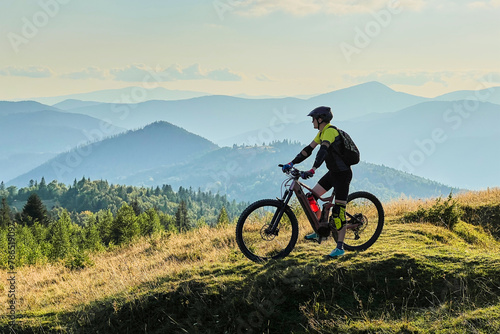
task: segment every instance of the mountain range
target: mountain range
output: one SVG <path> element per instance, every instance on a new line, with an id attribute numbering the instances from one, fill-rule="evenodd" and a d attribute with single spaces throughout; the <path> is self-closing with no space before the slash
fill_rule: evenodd
<path id="1" fill-rule="evenodd" d="M 331 105 L 335 116 L 333 123 L 351 134 L 361 151 L 363 161 L 383 165 L 455 187 L 474 189 L 500 185 L 497 169 L 499 149 L 495 146 L 499 138 L 495 131 L 499 120 L 500 105 L 495 104 L 500 91 L 498 87 L 475 91 L 454 92 L 430 99 L 395 91 L 375 81 L 363 84 L 308 98 L 246 98 L 227 96 L 203 96 L 174 101 L 150 100 L 138 103 L 110 103 L 99 99 L 87 100 L 66 99 L 50 106 L 31 101 L 17 102 L 0 102 L 0 129 L 4 134 L 0 148 L 1 180 L 15 179 L 25 185 L 27 180 L 21 181 L 20 176 L 60 153 L 75 151 L 78 144 L 82 148 L 87 141 L 97 141 L 130 130 L 140 129 L 158 121 L 167 122 L 204 138 L 213 145 L 226 146 L 238 145 L 249 146 L 268 144 L 277 140 L 297 141 L 304 145 L 310 142 L 316 133 L 306 114 L 317 105 Z M 149 180 L 137 178 L 138 169 L 120 177 L 136 184 Z M 170 163 L 162 160 L 162 166 L 147 165 L 144 170 L 166 167 Z M 114 129 L 109 133 L 99 133 L 99 128 Z M 213 146 L 211 152 L 219 151 Z M 57 124 L 64 119 L 64 125 Z M 161 148 L 153 144 L 160 152 Z"/>
<path id="2" fill-rule="evenodd" d="M 128 177 L 143 170 L 177 165 L 181 161 L 185 161 L 203 154 L 207 152 L 218 148 L 218 146 L 205 139 L 190 133 L 176 126 L 163 122 L 156 122 L 136 131 L 130 130 L 124 133 L 72 149 L 67 152 L 62 153 L 27 173 L 17 177 L 10 184 L 21 185 L 25 179 L 40 179 L 42 175 L 47 180 L 58 180 L 59 182 L 70 183 L 78 176 L 83 176 L 93 179 L 105 179 L 112 182 L 121 182 Z"/>
<path id="3" fill-rule="evenodd" d="M 264 197 L 276 197 L 280 190 L 280 185 L 284 177 L 277 165 L 291 159 L 302 147 L 300 143 L 278 142 L 263 146 L 246 146 L 220 147 L 205 139 L 166 122 L 156 122 L 141 129 L 129 131 L 98 142 L 88 144 L 58 155 L 47 162 L 7 183 L 7 185 L 25 186 L 28 180 L 40 180 L 42 175 L 48 183 L 54 179 L 67 184 L 83 177 L 94 179 L 105 179 L 113 183 L 150 187 L 155 185 L 168 184 L 174 187 L 189 187 L 228 195 L 228 198 L 240 201 L 249 201 Z M 424 197 L 447 195 L 453 188 L 385 167 L 366 163 L 362 163 L 355 167 L 355 176 L 352 186 L 353 190 L 364 190 L 373 192 L 383 199 L 397 198 L 401 196 Z M 318 171 L 318 175 L 327 171 L 324 167 Z"/>
<path id="4" fill-rule="evenodd" d="M 176 90 L 171 90 L 159 87 L 148 89 L 141 87 L 126 87 L 126 88 L 102 90 L 84 93 L 72 94 L 50 97 L 35 97 L 28 99 L 30 100 L 39 102 L 44 104 L 53 105 L 68 100 L 95 101 L 109 103 L 136 103 L 148 100 L 172 100 L 187 99 L 201 96 L 210 95 L 209 93 L 190 91 Z"/>
<path id="5" fill-rule="evenodd" d="M 101 120 L 85 115 L 68 113 L 53 107 L 29 101 L 23 102 L 0 102 L 0 179 L 8 180 L 32 169 L 60 153 L 71 149 L 76 146 L 85 144 L 91 141 L 98 141 L 127 130 L 115 126 Z"/>

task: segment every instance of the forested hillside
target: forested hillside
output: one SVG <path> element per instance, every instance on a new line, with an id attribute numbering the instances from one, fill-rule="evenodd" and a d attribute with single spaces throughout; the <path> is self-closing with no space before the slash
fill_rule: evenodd
<path id="1" fill-rule="evenodd" d="M 167 185 L 148 188 L 114 185 L 102 180 L 94 181 L 83 178 L 68 187 L 64 184 L 53 181 L 47 184 L 43 178 L 40 182 L 33 181 L 29 187 L 18 189 L 14 186 L 6 187 L 0 182 L 0 196 L 2 200 L 0 208 L 0 245 L 7 247 L 7 227 L 12 225 L 16 233 L 16 266 L 27 264 L 43 263 L 63 259 L 71 262 L 67 265 L 84 265 L 84 256 L 87 252 L 104 250 L 111 247 L 131 242 L 140 237 L 166 233 L 176 233 L 206 226 L 227 225 L 237 217 L 247 204 L 243 203 L 229 202 L 225 196 L 180 187 L 177 192 Z M 0 266 L 5 267 L 7 262 L 7 252 L 0 257 Z"/>
<path id="2" fill-rule="evenodd" d="M 252 201 L 264 198 L 273 198 L 280 195 L 280 186 L 285 177 L 277 164 L 290 162 L 302 149 L 304 145 L 286 140 L 261 146 L 240 146 L 226 147 L 208 153 L 201 157 L 174 167 L 162 167 L 140 172 L 123 179 L 128 184 L 142 184 L 149 186 L 158 183 L 170 184 L 175 187 L 182 186 L 188 187 L 192 186 L 227 194 L 229 198 L 244 201 Z M 362 162 L 353 167 L 353 180 L 351 184 L 351 191 L 363 190 L 372 192 L 382 200 L 388 200 L 403 197 L 436 197 L 458 191 L 454 188 L 387 167 Z M 304 182 L 313 185 L 327 170 L 323 165 L 313 178 Z M 307 170 L 311 168 L 314 159 L 312 157 L 296 166 L 297 168 Z"/>

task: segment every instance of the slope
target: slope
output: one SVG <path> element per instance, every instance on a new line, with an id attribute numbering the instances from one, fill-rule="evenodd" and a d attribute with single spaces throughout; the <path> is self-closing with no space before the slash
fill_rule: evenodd
<path id="1" fill-rule="evenodd" d="M 400 223 L 401 203 L 385 204 L 387 222 L 379 241 L 366 251 L 348 253 L 335 261 L 322 258 L 333 246 L 333 241 L 315 245 L 302 239 L 308 228 L 303 216 L 299 216 L 300 232 L 297 246 L 287 258 L 263 264 L 251 263 L 238 251 L 234 236 L 234 226 L 216 229 L 204 228 L 179 235 L 151 238 L 110 252 L 91 255 L 95 265 L 79 270 L 69 270 L 62 264 L 18 269 L 18 284 L 24 288 L 25 296 L 18 305 L 20 311 L 16 333 L 87 333 L 91 332 L 150 333 L 347 333 L 498 333 L 500 329 L 500 268 L 499 243 L 481 227 L 460 220 L 453 230 L 423 222 Z M 468 194 L 458 198 L 460 205 L 467 205 Z M 6 317 L 0 321 L 0 327 L 7 330 Z M 489 194 L 482 192 L 479 196 L 488 201 Z M 405 203 L 412 207 L 420 205 L 416 203 Z M 494 199 L 498 204 L 498 190 Z"/>
<path id="2" fill-rule="evenodd" d="M 435 97 L 433 100 L 442 101 L 472 100 L 475 100 L 483 102 L 488 102 L 498 104 L 500 104 L 500 87 L 489 87 L 491 88 L 486 88 L 474 90 L 463 90 L 452 92 Z"/>
<path id="3" fill-rule="evenodd" d="M 500 106 L 495 104 L 461 100 L 452 102 L 427 102 L 410 107 L 395 113 L 381 115 L 368 121 L 345 122 L 339 126 L 349 131 L 363 153 L 363 159 L 378 164 L 382 164 L 420 176 L 462 188 L 477 189 L 500 185 L 500 177 L 496 169 L 500 161 L 500 149 L 497 144 L 500 139 L 497 128 L 500 123 Z"/>
<path id="4" fill-rule="evenodd" d="M 500 161 L 500 149 L 497 144 L 500 140 L 500 135 L 497 128 L 500 123 L 500 106 L 496 104 L 466 100 L 457 101 L 428 101 L 391 113 L 370 114 L 359 118 L 343 121 L 334 120 L 333 124 L 349 133 L 360 149 L 362 160 L 369 162 L 394 168 L 456 187 L 476 189 L 500 185 L 500 174 L 496 171 Z M 290 139 L 300 141 L 305 145 L 311 142 L 316 134 L 309 121 L 295 124 L 288 124 L 269 133 L 266 128 L 240 134 L 228 140 L 235 143 L 259 144 L 259 133 L 276 140 Z"/>
<path id="5" fill-rule="evenodd" d="M 384 113 L 397 111 L 410 106 L 427 101 L 429 99 L 401 92 L 397 92 L 386 86 L 378 82 L 372 81 L 318 96 L 308 99 L 314 105 L 324 105 L 331 106 L 335 116 L 334 121 L 340 121 L 350 119 L 373 113 Z"/>
<path id="6" fill-rule="evenodd" d="M 90 144 L 75 148 L 68 152 L 61 154 L 29 172 L 18 177 L 7 184 L 24 185 L 29 179 L 40 179 L 43 175 L 48 182 L 54 179 L 64 183 L 71 183 L 75 178 L 79 179 L 83 176 L 93 179 L 106 179 L 111 182 L 117 182 L 132 174 L 142 170 L 164 165 L 175 165 L 201 154 L 216 149 L 216 145 L 199 136 L 190 133 L 180 128 L 165 122 L 156 122 L 138 130 L 128 132 Z"/>
<path id="7" fill-rule="evenodd" d="M 75 146 L 84 144 L 90 141 L 100 140 L 108 136 L 117 134 L 125 130 L 98 119 L 84 115 L 67 113 L 50 109 L 38 111 L 33 107 L 39 107 L 37 103 L 30 103 L 19 108 L 14 112 L 0 116 L 0 168 L 1 172 L 0 179 L 5 181 L 9 180 L 38 166 L 61 152 Z"/>
<path id="8" fill-rule="evenodd" d="M 124 179 L 127 184 L 150 186 L 157 184 L 171 184 L 174 188 L 182 185 L 227 194 L 230 199 L 235 199 L 239 201 L 253 201 L 264 198 L 273 198 L 280 195 L 280 184 L 285 178 L 277 164 L 290 161 L 303 147 L 299 144 L 291 144 L 284 142 L 266 146 L 222 148 L 208 153 L 196 159 L 174 167 L 166 166 L 136 173 Z M 353 167 L 354 178 L 351 184 L 351 191 L 360 190 L 371 191 L 382 199 L 386 200 L 403 196 L 414 197 L 429 197 L 445 195 L 456 189 L 428 180 L 386 167 L 363 162 Z M 327 171 L 324 165 L 318 172 L 316 177 L 305 182 L 312 185 Z M 313 161 L 306 161 L 297 167 L 307 169 Z"/>
<path id="9" fill-rule="evenodd" d="M 272 141 L 274 133 L 283 131 L 284 126 L 288 126 L 305 120 L 308 112 L 319 105 L 331 105 L 335 114 L 335 119 L 348 119 L 361 116 L 371 112 L 383 113 L 396 111 L 426 100 L 427 99 L 393 91 L 380 83 L 370 82 L 314 97 L 307 100 L 291 98 L 246 99 L 228 96 L 207 96 L 178 101 L 149 101 L 138 103 L 109 103 L 72 109 L 67 111 L 85 114 L 101 119 L 105 119 L 118 126 L 130 129 L 137 128 L 158 120 L 163 120 L 184 128 L 219 144 L 232 145 L 230 139 L 243 133 L 258 130 L 248 138 L 247 145 L 253 136 L 262 143 Z"/>
<path id="10" fill-rule="evenodd" d="M 47 104 L 53 105 L 69 99 L 87 101 L 95 101 L 105 103 L 117 103 L 117 101 L 132 100 L 135 102 L 150 100 L 173 100 L 184 99 L 208 95 L 207 93 L 190 91 L 175 90 L 171 90 L 159 87 L 148 89 L 144 87 L 126 87 L 126 88 L 102 90 L 83 93 L 72 94 L 60 96 L 30 98 L 32 100 Z"/>
<path id="11" fill-rule="evenodd" d="M 0 116 L 3 116 L 11 114 L 32 112 L 46 110 L 59 110 L 59 109 L 33 101 L 22 101 L 18 102 L 4 101 L 0 101 Z"/>

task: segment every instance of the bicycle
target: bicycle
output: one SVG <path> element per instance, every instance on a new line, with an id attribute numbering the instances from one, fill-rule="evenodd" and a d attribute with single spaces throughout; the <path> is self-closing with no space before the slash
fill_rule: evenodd
<path id="1" fill-rule="evenodd" d="M 337 230 L 329 211 L 333 208 L 334 191 L 331 196 L 318 199 L 324 202 L 319 220 L 311 207 L 303 188 L 312 193 L 313 189 L 299 181 L 301 171 L 292 167 L 287 173 L 287 179 L 281 184 L 285 190 L 281 198 L 259 200 L 248 206 L 241 214 L 236 226 L 236 238 L 239 248 L 246 257 L 255 262 L 263 262 L 272 259 L 280 259 L 286 257 L 294 248 L 298 238 L 298 221 L 291 207 L 288 205 L 294 193 L 295 194 L 312 228 L 319 236 L 318 243 L 332 235 L 337 242 Z M 362 251 L 368 249 L 378 238 L 382 232 L 384 221 L 384 212 L 381 202 L 372 194 L 364 191 L 360 191 L 349 194 L 346 209 L 346 235 L 344 241 L 344 249 L 348 251 Z"/>

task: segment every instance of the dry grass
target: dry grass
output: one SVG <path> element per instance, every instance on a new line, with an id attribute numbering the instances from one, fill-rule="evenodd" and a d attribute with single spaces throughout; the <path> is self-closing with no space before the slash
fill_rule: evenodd
<path id="1" fill-rule="evenodd" d="M 457 194 L 459 195 L 454 196 L 457 200 L 459 204 L 464 205 L 473 206 L 471 207 L 479 206 L 496 205 L 500 205 L 500 188 L 488 188 L 487 190 L 477 191 L 473 191 Z"/>
<path id="2" fill-rule="evenodd" d="M 243 259 L 243 255 L 239 252 L 234 235 L 234 224 L 224 228 L 216 229 L 206 227 L 194 230 L 181 235 L 166 235 L 153 238 L 144 238 L 131 245 L 91 255 L 91 260 L 95 262 L 95 266 L 79 270 L 71 270 L 65 267 L 63 263 L 23 267 L 18 269 L 16 279 L 18 303 L 16 308 L 24 315 L 71 312 L 83 305 L 119 296 L 125 300 L 133 300 L 140 293 L 158 286 L 159 280 L 196 271 L 197 268 L 232 263 Z M 404 251 L 411 246 L 413 253 L 416 249 L 412 242 L 418 242 L 418 251 L 423 253 L 432 251 L 437 244 L 454 245 L 446 249 L 449 255 L 450 249 L 455 249 L 459 255 L 466 251 L 469 256 L 483 256 L 485 248 L 494 253 L 500 248 L 499 243 L 487 236 L 479 228 L 463 224 L 458 226 L 456 233 L 427 224 L 409 224 L 403 225 L 393 224 L 385 229 L 381 241 L 369 250 L 376 253 L 394 248 Z M 429 207 L 435 203 L 435 199 L 423 200 L 414 200 L 403 199 L 384 204 L 387 221 L 394 221 L 407 212 Z M 454 196 L 460 205 L 500 205 L 500 188 L 496 188 L 483 191 L 465 193 Z M 303 235 L 310 232 L 311 228 L 303 215 L 299 215 L 300 232 L 298 245 L 294 252 L 296 258 L 301 258 L 301 253 L 311 251 L 318 255 L 325 254 L 331 249 L 333 243 L 325 243 L 320 246 L 302 242 Z M 7 305 L 6 270 L 1 270 L 0 275 L 0 305 Z M 7 314 L 3 306 L 0 310 L 0 316 Z M 234 276 L 242 275 L 233 267 Z M 372 254 L 368 252 L 363 256 Z"/>
<path id="3" fill-rule="evenodd" d="M 232 228 L 220 229 L 201 228 L 182 235 L 173 235 L 141 240 L 129 246 L 119 248 L 109 252 L 93 254 L 90 258 L 95 262 L 95 266 L 79 270 L 70 270 L 62 263 L 39 266 L 28 266 L 18 269 L 16 279 L 18 301 L 17 309 L 22 312 L 53 312 L 70 311 L 76 306 L 124 293 L 134 297 L 134 287 L 145 284 L 154 285 L 155 280 L 161 277 L 171 276 L 190 269 L 194 265 L 203 266 L 213 262 L 226 262 L 228 257 L 237 247 L 234 241 L 234 232 Z M 7 305 L 7 293 L 0 293 L 0 305 Z M 0 277 L 1 283 L 6 282 L 7 276 L 6 270 L 2 270 Z M 0 315 L 5 314 L 7 308 L 1 308 Z"/>
<path id="4" fill-rule="evenodd" d="M 475 206 L 496 205 L 500 205 L 500 188 L 488 188 L 487 190 L 466 192 L 455 195 L 452 197 L 461 205 Z M 436 199 L 432 198 L 421 200 L 409 199 L 401 198 L 403 199 L 396 200 L 383 204 L 385 213 L 386 216 L 392 219 L 400 217 L 406 213 L 418 210 L 419 208 L 423 208 L 427 209 L 436 203 Z"/>

